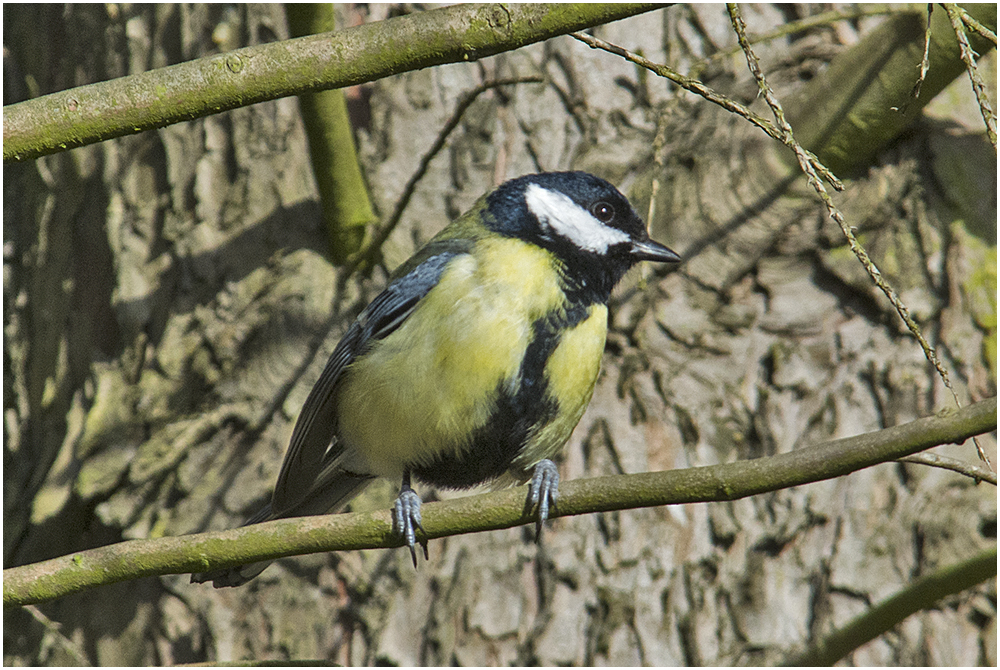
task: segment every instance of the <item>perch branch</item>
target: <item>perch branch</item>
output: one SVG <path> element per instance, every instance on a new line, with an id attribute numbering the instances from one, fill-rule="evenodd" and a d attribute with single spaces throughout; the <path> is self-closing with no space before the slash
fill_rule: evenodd
<path id="1" fill-rule="evenodd" d="M 833 478 L 947 443 L 958 443 L 996 428 L 997 406 L 995 397 L 957 410 L 948 410 L 906 424 L 764 458 L 679 470 L 611 476 L 566 482 L 561 488 L 559 504 L 552 517 L 676 504 L 731 500 Z M 154 575 L 190 573 L 302 554 L 346 550 L 400 547 L 404 541 L 394 534 L 389 510 L 364 513 L 340 514 L 280 520 L 219 532 L 123 542 L 3 571 L 4 606 L 17 606 L 43 602 L 98 586 Z M 535 522 L 525 507 L 526 486 L 441 502 L 428 503 L 422 506 L 424 539 L 508 528 Z"/>

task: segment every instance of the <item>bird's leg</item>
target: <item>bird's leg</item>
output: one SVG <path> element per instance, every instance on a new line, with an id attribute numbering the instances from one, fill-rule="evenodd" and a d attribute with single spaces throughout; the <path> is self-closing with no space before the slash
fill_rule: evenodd
<path id="1" fill-rule="evenodd" d="M 550 508 L 555 509 L 558 496 L 558 487 L 560 478 L 555 463 L 548 459 L 543 459 L 536 464 L 530 483 L 528 501 L 528 507 L 529 511 L 537 506 L 538 510 L 538 516 L 536 524 L 536 541 L 540 540 L 543 522 L 547 520 Z"/>
<path id="2" fill-rule="evenodd" d="M 422 529 L 421 522 L 421 499 L 411 487 L 411 475 L 408 469 L 404 474 L 399 494 L 394 505 L 395 532 L 403 536 L 410 550 L 414 568 L 417 564 L 416 543 L 415 529 Z M 426 561 L 428 554 L 426 540 L 422 544 Z"/>

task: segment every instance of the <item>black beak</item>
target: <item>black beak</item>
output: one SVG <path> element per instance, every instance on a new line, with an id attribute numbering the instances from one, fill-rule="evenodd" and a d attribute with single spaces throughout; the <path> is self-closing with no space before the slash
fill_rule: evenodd
<path id="1" fill-rule="evenodd" d="M 635 259 L 658 262 L 667 262 L 674 263 L 682 260 L 679 255 L 664 245 L 649 239 L 642 241 L 633 241 L 632 244 L 631 254 Z"/>

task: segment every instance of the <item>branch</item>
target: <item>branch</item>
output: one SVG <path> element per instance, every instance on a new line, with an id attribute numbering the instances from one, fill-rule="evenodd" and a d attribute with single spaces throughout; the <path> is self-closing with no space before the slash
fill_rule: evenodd
<path id="1" fill-rule="evenodd" d="M 909 586 L 856 618 L 840 629 L 835 631 L 800 655 L 789 659 L 784 665 L 802 667 L 831 666 L 864 644 L 882 635 L 911 615 L 927 608 L 949 595 L 956 594 L 985 581 L 997 575 L 997 551 L 995 547 L 958 564 L 941 569 L 917 580 Z"/>
<path id="2" fill-rule="evenodd" d="M 861 18 L 877 16 L 892 15 L 909 12 L 914 13 L 920 10 L 914 6 L 907 5 L 862 4 L 864 5 L 844 6 L 783 24 L 765 33 L 750 35 L 749 41 L 753 44 L 763 44 L 784 37 L 821 27 L 828 27 L 839 21 L 855 21 Z M 691 69 L 691 76 L 699 76 L 710 63 L 717 63 L 740 53 L 742 49 L 739 44 L 717 51 L 700 62 L 693 65 Z"/>
<path id="3" fill-rule="evenodd" d="M 791 125 L 786 119 L 783 108 L 767 82 L 759 65 L 759 61 L 746 37 L 744 24 L 739 7 L 734 3 L 726 3 L 740 44 L 745 53 L 749 69 L 757 82 L 760 92 L 770 108 L 782 133 L 781 140 L 792 149 L 808 181 L 823 201 L 831 218 L 839 225 L 853 252 L 865 268 L 873 282 L 887 297 L 921 347 L 928 361 L 934 366 L 946 387 L 951 393 L 957 407 L 962 405 L 950 379 L 948 372 L 894 288 L 884 276 L 858 240 L 842 213 L 836 206 L 817 175 L 810 155 L 794 138 Z M 989 459 L 979 442 L 975 440 L 978 456 L 990 466 Z"/>
<path id="4" fill-rule="evenodd" d="M 4 107 L 3 118 L 3 162 L 24 160 L 287 96 L 353 85 L 435 65 L 475 60 L 532 44 L 563 34 L 625 18 L 662 6 L 651 4 L 578 3 L 564 4 L 460 5 L 393 18 L 340 31 L 248 47 L 134 75 L 66 90 Z"/>
<path id="5" fill-rule="evenodd" d="M 990 105 L 985 83 L 979 74 L 975 59 L 975 55 L 968 41 L 963 22 L 963 17 L 969 15 L 953 3 L 945 3 L 944 7 L 949 17 L 957 40 L 959 44 L 962 61 L 964 62 L 987 129 L 987 136 L 997 151 L 997 139 L 996 116 Z"/>
<path id="6" fill-rule="evenodd" d="M 822 444 L 771 457 L 680 470 L 601 477 L 567 482 L 561 487 L 559 505 L 551 516 L 566 516 L 674 504 L 730 500 L 838 477 L 880 463 L 893 460 L 945 443 L 959 442 L 996 428 L 997 404 L 995 397 L 958 410 L 949 410 L 899 426 Z M 232 530 L 177 537 L 128 541 L 3 571 L 4 606 L 16 606 L 42 602 L 97 586 L 148 576 L 191 573 L 302 554 L 402 546 L 403 540 L 394 534 L 389 510 L 365 513 L 339 514 L 279 520 Z M 424 539 L 514 527 L 535 521 L 525 508 L 526 486 L 422 506 Z"/>
<path id="7" fill-rule="evenodd" d="M 665 64 L 656 63 L 638 54 L 633 53 L 619 46 L 581 32 L 571 33 L 572 37 L 588 45 L 593 49 L 600 49 L 619 56 L 644 68 L 721 107 L 746 119 L 774 139 L 782 141 L 781 132 L 767 120 L 750 110 L 744 105 L 706 86 L 697 79 L 684 76 Z M 837 178 L 811 154 L 809 155 L 815 169 L 838 190 L 843 190 L 843 186 Z"/>
<path id="8" fill-rule="evenodd" d="M 928 18 L 925 13 L 904 13 L 892 17 L 867 34 L 856 44 L 833 59 L 830 66 L 798 91 L 785 110 L 801 145 L 814 152 L 823 163 L 840 176 L 866 170 L 880 150 L 909 127 L 925 105 L 965 70 L 957 41 L 944 12 L 934 12 L 931 17 L 933 26 L 926 58 L 927 75 L 920 84 L 918 97 L 912 97 L 924 62 Z M 965 7 L 974 18 L 996 29 L 996 5 L 970 4 Z M 976 34 L 971 45 L 982 54 L 994 46 Z"/>
<path id="9" fill-rule="evenodd" d="M 995 486 L 998 482 L 997 473 L 979 465 L 961 460 L 932 453 L 919 453 L 898 460 L 903 462 L 929 466 L 949 470 L 971 478 L 977 481 L 985 481 Z"/>
<path id="10" fill-rule="evenodd" d="M 309 146 L 310 159 L 322 209 L 330 257 L 338 266 L 360 248 L 367 226 L 377 221 L 369 196 L 367 187 L 357 155 L 352 127 L 343 90 L 338 89 L 306 93 L 299 96 L 299 107 Z M 334 10 L 331 3 L 287 3 L 285 7 L 290 34 L 294 37 L 298 37 L 332 31 L 335 25 Z"/>
<path id="11" fill-rule="evenodd" d="M 958 7 L 963 23 L 969 28 L 978 34 L 991 42 L 995 48 L 997 45 L 997 34 L 983 25 L 973 17 L 962 7 Z"/>

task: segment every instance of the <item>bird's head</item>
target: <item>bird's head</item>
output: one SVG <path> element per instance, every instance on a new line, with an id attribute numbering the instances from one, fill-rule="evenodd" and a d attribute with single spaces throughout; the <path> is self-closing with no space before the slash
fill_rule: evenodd
<path id="1" fill-rule="evenodd" d="M 626 198 L 607 181 L 583 172 L 557 172 L 527 175 L 504 183 L 487 197 L 483 223 L 495 233 L 518 238 L 546 249 L 564 265 L 569 280 L 573 283 L 581 283 L 605 300 L 613 287 L 630 268 L 640 261 L 678 262 L 681 258 L 669 248 L 649 238 L 645 225 Z"/>

